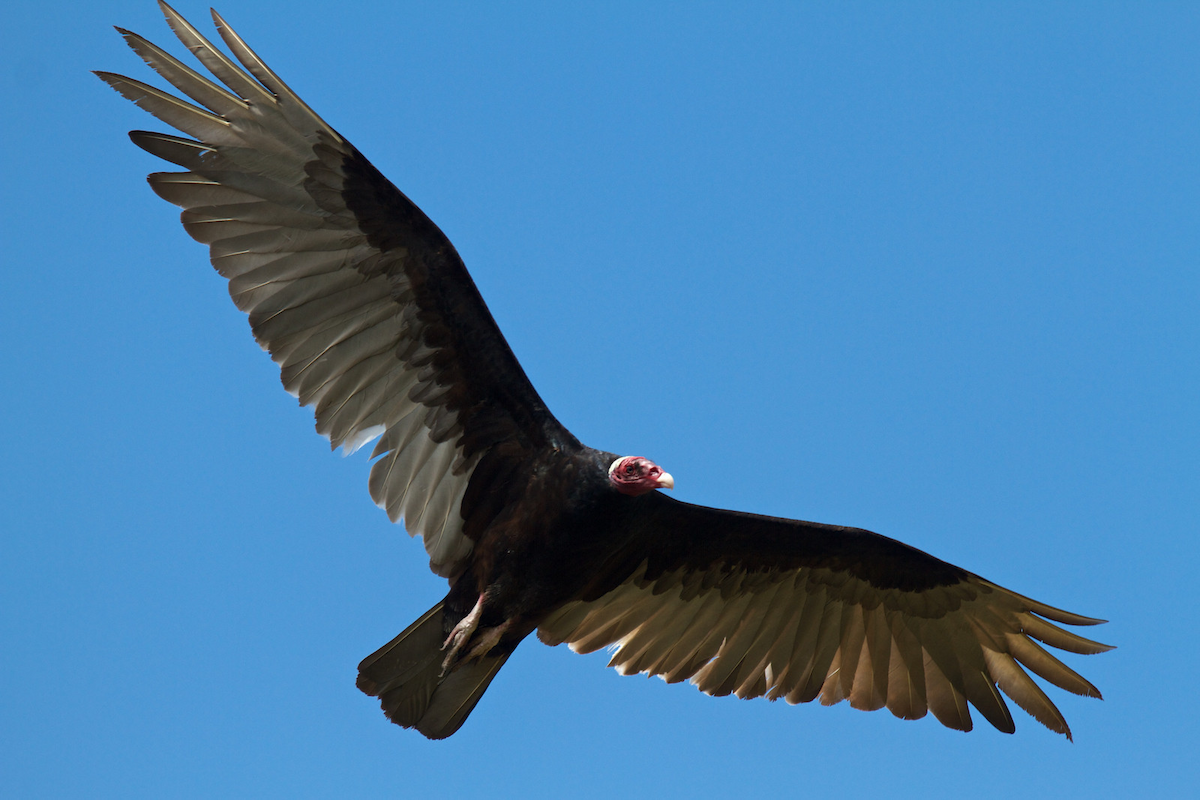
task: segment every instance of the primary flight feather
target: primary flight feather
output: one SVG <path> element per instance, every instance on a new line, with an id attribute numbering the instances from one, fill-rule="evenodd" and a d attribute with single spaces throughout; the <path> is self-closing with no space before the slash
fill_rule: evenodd
<path id="1" fill-rule="evenodd" d="M 359 666 L 358 687 L 379 699 L 389 720 L 440 739 L 457 731 L 515 647 L 534 630 L 546 644 L 568 643 L 578 653 L 613 647 L 612 665 L 626 675 L 641 672 L 692 682 L 707 694 L 849 704 L 914 720 L 929 712 L 950 728 L 971 730 L 970 705 L 1002 732 L 1015 730 L 1003 693 L 1050 729 L 1071 736 L 1064 717 L 1028 672 L 1073 693 L 1100 697 L 1095 687 L 1037 643 L 1085 655 L 1111 649 L 1060 627 L 1102 622 L 1033 601 L 899 542 L 863 530 L 714 509 L 674 501 L 657 490 L 674 486 L 672 477 L 645 457 L 617 455 L 583 445 L 551 415 L 517 362 L 453 246 L 432 221 L 275 75 L 214 11 L 214 22 L 235 63 L 165 3 L 159 3 L 174 33 L 221 86 L 134 33 L 117 29 L 146 62 L 191 102 L 124 76 L 97 72 L 111 87 L 187 137 L 134 130 L 133 143 L 185 170 L 150 174 L 153 191 L 181 208 L 186 232 L 206 245 L 237 306 L 248 314 L 254 337 L 280 366 L 284 387 L 315 412 L 317 431 L 349 451 L 377 438 L 368 485 L 373 500 L 424 542 L 433 571 L 451 582 L 447 596 Z"/>

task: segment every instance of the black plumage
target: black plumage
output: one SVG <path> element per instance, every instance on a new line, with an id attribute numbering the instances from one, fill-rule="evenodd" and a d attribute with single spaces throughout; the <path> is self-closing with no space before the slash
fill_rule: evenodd
<path id="1" fill-rule="evenodd" d="M 217 85 L 134 33 L 120 31 L 134 51 L 196 105 L 124 76 L 97 72 L 111 87 L 191 138 L 139 131 L 130 134 L 137 146 L 186 170 L 150 175 L 152 189 L 180 207 L 186 231 L 205 245 L 259 342 L 280 366 L 284 387 L 315 411 L 317 431 L 349 450 L 377 438 L 369 484 L 372 499 L 424 541 L 433 571 L 451 581 L 447 597 L 360 665 L 359 687 L 380 699 L 389 719 L 438 739 L 456 731 L 515 647 L 531 633 L 583 652 L 614 646 L 612 661 L 623 673 L 646 672 L 693 683 L 709 694 L 834 703 L 847 698 L 856 709 L 888 708 L 899 717 L 919 718 L 929 711 L 950 728 L 971 729 L 970 704 L 1001 731 L 1015 729 L 1001 692 L 1053 730 L 1070 735 L 1063 716 L 1025 670 L 1069 691 L 1099 697 L 1097 689 L 1033 641 L 1080 654 L 1110 649 L 1058 627 L 1101 622 L 1035 602 L 901 543 L 867 531 L 707 508 L 674 501 L 657 491 L 673 482 L 652 462 L 585 447 L 552 416 L 524 374 L 451 243 L 424 213 L 299 99 L 214 12 L 216 26 L 240 67 L 165 4 L 160 4 L 175 34 L 224 87 Z"/>

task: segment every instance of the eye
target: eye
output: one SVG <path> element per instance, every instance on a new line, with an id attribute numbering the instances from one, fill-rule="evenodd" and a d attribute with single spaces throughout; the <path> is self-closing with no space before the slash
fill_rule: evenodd
<path id="1" fill-rule="evenodd" d="M 632 463 L 626 465 L 624 470 L 626 475 L 633 475 L 635 472 L 635 467 Z"/>

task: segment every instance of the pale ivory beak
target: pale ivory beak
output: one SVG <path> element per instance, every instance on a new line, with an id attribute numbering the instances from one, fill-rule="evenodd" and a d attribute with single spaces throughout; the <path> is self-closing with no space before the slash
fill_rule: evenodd
<path id="1" fill-rule="evenodd" d="M 673 478 L 669 473 L 663 472 L 658 479 L 656 483 L 658 488 L 673 489 L 675 484 Z"/>

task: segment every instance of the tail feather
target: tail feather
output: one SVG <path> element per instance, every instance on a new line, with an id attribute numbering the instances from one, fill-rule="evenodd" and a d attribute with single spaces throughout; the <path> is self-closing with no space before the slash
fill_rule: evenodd
<path id="1" fill-rule="evenodd" d="M 489 655 L 457 666 L 448 674 L 442 674 L 444 632 L 442 606 L 441 601 L 390 642 L 360 663 L 357 686 L 368 695 L 379 697 L 385 715 L 393 722 L 406 728 L 415 728 L 429 739 L 440 739 L 450 736 L 461 726 L 510 654 Z"/>

